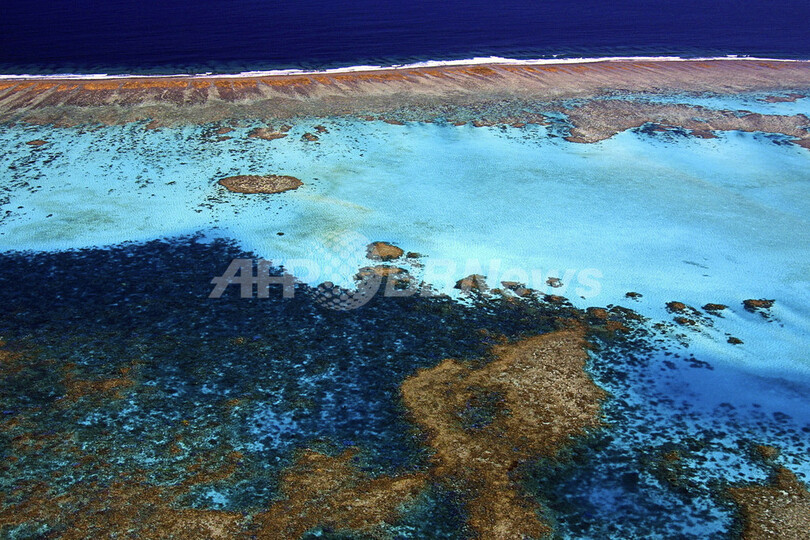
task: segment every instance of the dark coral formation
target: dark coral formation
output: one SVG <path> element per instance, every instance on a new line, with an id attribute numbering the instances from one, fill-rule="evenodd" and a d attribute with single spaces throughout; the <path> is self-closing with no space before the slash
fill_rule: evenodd
<path id="1" fill-rule="evenodd" d="M 304 184 L 301 180 L 293 176 L 277 175 L 238 175 L 221 179 L 218 183 L 231 192 L 247 194 L 270 194 L 283 192 L 296 189 Z"/>

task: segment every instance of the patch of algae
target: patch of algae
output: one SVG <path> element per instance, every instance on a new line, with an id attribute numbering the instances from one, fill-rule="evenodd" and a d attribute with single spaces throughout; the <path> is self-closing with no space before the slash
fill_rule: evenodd
<path id="1" fill-rule="evenodd" d="M 584 370 L 587 354 L 584 328 L 576 327 L 529 338 L 513 344 L 498 346 L 493 350 L 496 359 L 478 370 L 448 358 L 434 368 L 424 369 L 405 381 L 401 388 L 404 401 L 414 419 L 428 434 L 428 443 L 435 451 L 432 473 L 448 480 L 469 494 L 468 504 L 469 524 L 481 538 L 515 539 L 544 537 L 552 532 L 551 526 L 540 518 L 541 508 L 523 494 L 511 472 L 523 461 L 540 457 L 553 457 L 574 437 L 600 425 L 600 405 L 607 393 L 596 385 Z M 469 409 L 482 401 L 490 404 L 491 411 L 481 426 L 464 421 Z"/>

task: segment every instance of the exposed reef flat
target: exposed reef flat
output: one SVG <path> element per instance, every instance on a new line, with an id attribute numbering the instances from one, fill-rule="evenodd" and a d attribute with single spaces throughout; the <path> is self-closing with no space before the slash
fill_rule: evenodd
<path id="1" fill-rule="evenodd" d="M 810 133 L 807 129 L 810 124 L 808 117 L 801 114 L 789 116 L 760 114 L 756 113 L 709 109 L 704 107 L 679 104 L 668 104 L 638 101 L 611 99 L 609 100 L 594 100 L 580 106 L 564 109 L 572 126 L 568 140 L 574 142 L 591 143 L 606 139 L 622 131 L 651 123 L 659 130 L 680 128 L 691 131 L 692 135 L 710 139 L 712 130 L 778 133 L 793 137 L 793 142 L 810 149 Z"/>
<path id="2" fill-rule="evenodd" d="M 150 119 L 155 127 L 188 123 L 204 123 L 239 117 L 255 119 L 303 116 L 359 115 L 366 117 L 414 107 L 443 114 L 450 121 L 473 121 L 481 118 L 454 118 L 445 106 L 471 106 L 507 100 L 552 101 L 590 97 L 607 93 L 713 92 L 730 93 L 758 91 L 786 92 L 810 87 L 810 62 L 787 62 L 760 60 L 624 61 L 614 60 L 576 64 L 552 65 L 485 65 L 433 67 L 357 72 L 245 77 L 131 78 L 94 80 L 58 79 L 0 79 L 0 121 L 19 121 L 73 125 L 84 123 L 118 124 Z M 487 120 L 523 124 L 530 115 L 519 108 Z M 400 122 L 408 118 L 380 118 Z"/>

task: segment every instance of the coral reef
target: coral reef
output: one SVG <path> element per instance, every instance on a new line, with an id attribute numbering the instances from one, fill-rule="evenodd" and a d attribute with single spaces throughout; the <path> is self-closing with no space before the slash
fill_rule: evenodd
<path id="1" fill-rule="evenodd" d="M 460 280 L 455 284 L 455 288 L 467 292 L 471 291 L 482 292 L 488 290 L 488 286 L 486 282 L 486 276 L 478 274 L 472 274 Z"/>
<path id="2" fill-rule="evenodd" d="M 372 260 L 389 261 L 397 259 L 403 255 L 404 251 L 400 248 L 392 244 L 385 242 L 378 242 L 380 241 L 371 243 L 367 247 L 367 257 Z"/>
<path id="3" fill-rule="evenodd" d="M 69 125 L 88 123 L 120 124 L 147 119 L 160 119 L 159 126 L 208 123 L 234 118 L 270 121 L 298 116 L 324 117 L 345 114 L 400 123 L 423 119 L 409 114 L 401 115 L 397 112 L 436 108 L 432 118 L 443 118 L 455 124 L 524 126 L 529 123 L 546 123 L 537 112 L 528 111 L 520 104 L 529 101 L 549 103 L 592 97 L 614 90 L 639 93 L 668 91 L 785 92 L 810 87 L 810 63 L 745 60 L 692 60 L 677 62 L 635 61 L 609 61 L 562 65 L 509 65 L 428 67 L 348 73 L 332 73 L 234 78 L 138 78 L 85 81 L 79 80 L 0 80 L 0 120 Z M 576 128 L 574 140 L 600 140 L 616 132 L 660 118 L 660 124 L 683 126 L 697 136 L 709 136 L 714 129 L 775 130 L 792 136 L 802 124 L 792 117 L 754 115 L 741 119 L 715 113 L 699 122 L 691 118 L 704 116 L 698 109 L 687 107 L 673 113 L 631 103 L 612 104 L 609 100 L 570 109 Z M 478 108 L 511 100 L 519 103 L 509 111 L 497 106 L 485 114 L 464 114 L 463 107 Z M 266 138 L 279 138 L 284 132 L 265 129 Z M 798 145 L 810 144 L 810 138 L 797 137 Z M 458 112 L 448 114 L 448 108 L 458 107 Z"/>
<path id="4" fill-rule="evenodd" d="M 223 178 L 217 182 L 228 190 L 232 192 L 247 194 L 256 194 L 260 193 L 267 194 L 278 193 L 296 189 L 304 184 L 301 180 L 292 176 L 274 175 L 241 175 Z"/>
<path id="5" fill-rule="evenodd" d="M 287 134 L 279 131 L 274 131 L 270 128 L 256 128 L 249 132 L 248 137 L 261 139 L 268 140 L 274 140 L 283 138 L 287 137 Z"/>
<path id="6" fill-rule="evenodd" d="M 798 539 L 807 538 L 810 530 L 810 492 L 797 478 L 795 474 L 783 467 L 778 467 L 769 484 L 762 486 L 754 485 L 733 487 L 728 490 L 729 495 L 739 507 L 743 518 L 743 530 L 742 535 L 745 540 L 786 539 Z"/>
<path id="7" fill-rule="evenodd" d="M 412 501 L 425 486 L 427 478 L 424 474 L 403 475 L 395 478 L 385 477 L 369 478 L 350 464 L 355 452 L 347 451 L 336 458 L 308 450 L 300 456 L 295 465 L 282 474 L 281 489 L 285 497 L 277 501 L 266 511 L 256 514 L 253 518 L 253 528 L 258 538 L 279 539 L 299 538 L 309 530 L 321 527 L 337 530 L 369 533 L 377 529 L 383 522 L 395 520 L 401 506 Z"/>
<path id="8" fill-rule="evenodd" d="M 591 143 L 601 141 L 627 129 L 640 127 L 650 123 L 657 125 L 659 131 L 674 128 L 681 128 L 702 134 L 703 138 L 712 131 L 726 131 L 733 130 L 751 132 L 759 131 L 769 133 L 783 134 L 792 138 L 792 142 L 803 146 L 810 142 L 810 133 L 807 129 L 810 119 L 803 115 L 786 116 L 710 109 L 698 106 L 681 104 L 668 104 L 614 99 L 616 100 L 595 100 L 564 110 L 572 127 L 567 140 L 580 143 Z"/>
<path id="9" fill-rule="evenodd" d="M 743 305 L 746 311 L 753 313 L 761 313 L 765 312 L 771 308 L 776 300 L 760 299 L 747 299 L 743 301 Z"/>
<path id="10" fill-rule="evenodd" d="M 524 461 L 541 457 L 553 457 L 573 438 L 599 426 L 600 403 L 606 395 L 584 371 L 586 345 L 583 328 L 573 328 L 526 339 L 513 344 L 496 346 L 493 352 L 495 359 L 480 369 L 474 369 L 449 358 L 434 368 L 422 370 L 401 385 L 403 399 L 412 417 L 427 432 L 427 442 L 435 451 L 432 474 L 447 480 L 470 494 L 468 504 L 470 526 L 483 538 L 511 538 L 542 537 L 552 529 L 539 515 L 541 509 L 523 494 L 512 473 Z M 464 421 L 470 414 L 484 418 L 474 422 Z"/>

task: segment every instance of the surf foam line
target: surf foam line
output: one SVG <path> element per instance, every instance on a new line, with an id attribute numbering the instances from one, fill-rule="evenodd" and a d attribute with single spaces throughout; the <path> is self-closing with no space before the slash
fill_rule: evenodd
<path id="1" fill-rule="evenodd" d="M 454 60 L 431 60 L 405 64 L 398 64 L 386 66 L 374 65 L 362 65 L 315 70 L 293 69 L 259 70 L 227 74 L 216 74 L 212 72 L 167 74 L 75 74 L 71 73 L 42 75 L 22 74 L 0 75 L 0 81 L 33 80 L 100 80 L 185 78 L 202 79 L 255 78 L 277 76 L 299 76 L 400 70 L 485 65 L 520 65 L 524 66 L 599 63 L 606 62 L 696 62 L 719 61 L 738 61 L 794 63 L 810 63 L 810 59 L 787 59 L 754 57 L 738 55 L 728 55 L 715 57 L 642 56 L 627 56 L 580 58 L 562 58 L 516 59 L 494 56 Z"/>

